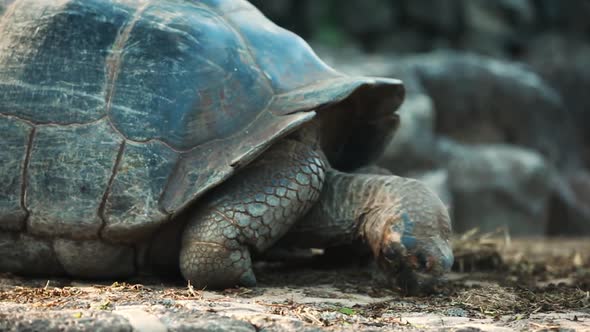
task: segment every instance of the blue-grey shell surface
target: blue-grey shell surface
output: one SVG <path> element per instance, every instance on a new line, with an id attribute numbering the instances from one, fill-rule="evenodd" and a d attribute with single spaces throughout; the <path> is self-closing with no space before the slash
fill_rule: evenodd
<path id="1" fill-rule="evenodd" d="M 380 91 L 373 98 L 382 99 L 392 113 L 402 100 L 401 83 L 397 80 L 345 76 L 325 65 L 299 37 L 274 25 L 247 1 L 239 0 L 15 0 L 0 17 L 0 231 L 26 232 L 32 235 L 81 239 L 101 238 L 116 242 L 131 242 L 144 236 L 258 155 L 276 140 L 314 118 L 319 107 L 344 100 L 360 89 Z"/>

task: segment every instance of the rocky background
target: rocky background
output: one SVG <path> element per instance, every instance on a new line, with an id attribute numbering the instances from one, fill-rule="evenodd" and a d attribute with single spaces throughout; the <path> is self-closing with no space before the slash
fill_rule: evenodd
<path id="1" fill-rule="evenodd" d="M 399 77 L 407 84 L 407 98 L 401 109 L 402 125 L 379 164 L 399 174 L 421 178 L 441 195 L 453 214 L 455 229 L 460 232 L 476 227 L 489 231 L 506 225 L 512 235 L 575 235 L 590 234 L 590 102 L 587 90 L 590 84 L 590 0 L 557 1 L 551 0 L 348 0 L 252 0 L 254 4 L 278 24 L 294 31 L 310 42 L 322 58 L 338 69 L 347 73 Z"/>

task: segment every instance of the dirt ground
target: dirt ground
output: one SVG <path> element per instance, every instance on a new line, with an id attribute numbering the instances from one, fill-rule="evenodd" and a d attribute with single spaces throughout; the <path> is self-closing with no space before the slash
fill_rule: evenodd
<path id="1" fill-rule="evenodd" d="M 538 331 L 590 331 L 590 239 L 508 239 L 470 233 L 455 239 L 456 269 L 429 294 L 414 296 L 405 295 L 399 287 L 386 286 L 372 267 L 349 266 L 342 268 L 323 268 L 304 262 L 294 264 L 258 263 L 259 287 L 251 289 L 239 288 L 216 292 L 195 289 L 189 285 L 151 280 L 119 281 L 98 284 L 85 281 L 54 279 L 34 280 L 8 275 L 0 275 L 0 331 L 307 331 L 511 331 L 515 330 Z"/>

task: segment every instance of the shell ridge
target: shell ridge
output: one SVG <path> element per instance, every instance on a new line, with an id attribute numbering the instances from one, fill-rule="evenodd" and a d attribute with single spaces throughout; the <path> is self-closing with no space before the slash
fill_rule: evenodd
<path id="1" fill-rule="evenodd" d="M 10 85 L 42 91 L 61 92 L 80 97 L 84 97 L 98 101 L 104 101 L 100 95 L 95 95 L 82 92 L 79 90 L 71 90 L 56 86 L 39 85 L 27 83 L 23 82 L 19 80 L 11 79 L 13 80 L 1 82 L 0 85 Z M 65 83 L 64 81 L 59 83 Z"/>
<path id="2" fill-rule="evenodd" d="M 112 106 L 112 99 L 115 92 L 115 87 L 121 64 L 123 60 L 123 52 L 125 45 L 128 40 L 133 29 L 143 13 L 152 3 L 154 1 L 149 1 L 138 7 L 129 21 L 121 26 L 117 33 L 117 35 L 110 50 L 106 60 L 105 84 L 104 91 L 105 111 L 108 115 Z M 110 121 L 109 121 L 113 127 L 115 125 Z"/>
<path id="3" fill-rule="evenodd" d="M 268 111 L 271 104 L 270 102 L 274 99 L 269 97 L 267 104 L 251 121 L 239 130 L 237 130 L 232 134 L 228 136 L 222 138 L 218 138 L 212 139 L 203 144 L 201 144 L 184 151 L 185 153 L 189 153 L 195 149 L 201 146 L 206 145 L 212 145 L 219 142 L 231 139 L 239 135 L 241 132 L 250 130 L 252 127 L 263 114 Z"/>
<path id="4" fill-rule="evenodd" d="M 173 168 L 165 182 L 163 186 L 162 192 L 158 198 L 158 209 L 168 215 L 172 215 L 176 212 L 171 212 L 166 210 L 162 203 L 163 199 L 166 194 L 170 189 L 171 183 L 175 177 L 181 167 L 182 161 L 186 154 L 182 153 L 178 155 Z"/>
<path id="5" fill-rule="evenodd" d="M 97 214 L 101 221 L 101 225 L 100 226 L 97 233 L 100 239 L 101 238 L 102 232 L 106 225 L 106 219 L 104 215 L 105 208 L 107 200 L 110 194 L 111 188 L 117 173 L 118 173 L 119 166 L 123 158 L 124 153 L 126 145 L 126 141 L 124 138 L 121 143 L 113 166 L 112 171 L 105 190 L 101 199 L 97 212 Z"/>
<path id="6" fill-rule="evenodd" d="M 148 1 L 137 9 L 128 23 L 123 25 L 119 30 L 110 52 L 111 53 L 107 59 L 107 67 L 104 92 L 104 97 L 107 120 L 112 129 L 120 135 L 126 140 L 137 143 L 142 143 L 157 142 L 162 144 L 173 151 L 179 153 L 183 153 L 184 151 L 177 149 L 161 138 L 151 138 L 144 140 L 133 139 L 124 134 L 116 125 L 112 120 L 110 114 L 113 107 L 119 109 L 125 109 L 129 111 L 134 111 L 133 109 L 124 106 L 112 104 L 112 100 L 115 93 L 115 87 L 120 67 L 123 60 L 123 49 L 130 36 L 133 29 L 143 13 L 152 5 L 154 1 Z"/>
<path id="7" fill-rule="evenodd" d="M 276 95 L 277 98 L 291 94 L 295 91 L 301 91 L 311 87 L 312 86 L 317 85 L 319 82 L 324 83 L 328 83 L 332 81 L 338 81 L 348 77 L 352 79 L 350 76 L 338 73 L 340 76 L 333 77 L 326 79 L 319 79 L 305 84 L 297 87 L 297 88 L 292 90 L 286 91 Z"/>
<path id="8" fill-rule="evenodd" d="M 13 118 L 26 123 L 32 126 L 53 126 L 66 127 L 83 126 L 96 123 L 104 120 L 108 117 L 105 115 L 101 116 L 101 117 L 91 121 L 85 122 L 77 122 L 61 123 L 50 121 L 52 122 L 35 122 L 25 118 L 15 115 L 3 113 L 0 112 L 0 117 Z"/>
<path id="9" fill-rule="evenodd" d="M 26 201 L 27 197 L 28 179 L 28 170 L 30 162 L 32 151 L 33 145 L 33 141 L 35 137 L 36 131 L 36 127 L 32 126 L 29 136 L 25 155 L 25 159 L 23 164 L 21 190 L 21 195 L 20 199 L 21 207 L 25 212 L 25 218 L 23 224 L 23 232 L 27 232 L 27 224 L 30 213 L 27 207 Z"/>
<path id="10" fill-rule="evenodd" d="M 49 87 L 41 85 L 30 84 L 17 80 L 12 80 L 8 82 L 4 82 L 0 83 L 0 86 L 5 85 L 9 85 L 16 86 L 33 90 L 46 91 L 57 92 L 61 92 L 69 94 L 74 96 L 87 98 L 98 101 L 103 102 L 103 100 L 100 96 L 84 93 L 77 90 L 67 90 L 60 87 Z M 84 124 L 89 124 L 100 120 L 104 118 L 105 114 L 102 115 L 96 119 L 92 119 L 86 122 L 76 122 L 60 123 L 51 121 L 47 122 L 37 122 L 31 119 L 20 116 L 16 114 L 9 113 L 4 111 L 0 111 L 0 115 L 4 116 L 13 117 L 17 119 L 21 120 L 34 125 L 47 124 L 63 125 Z M 101 106 L 96 108 L 102 108 L 102 104 Z"/>
<path id="11" fill-rule="evenodd" d="M 9 119 L 13 119 L 21 121 L 31 126 L 34 126 L 38 125 L 38 124 L 28 119 L 20 117 L 21 116 L 11 114 L 7 114 L 2 112 L 0 112 L 0 117 L 6 118 Z"/>

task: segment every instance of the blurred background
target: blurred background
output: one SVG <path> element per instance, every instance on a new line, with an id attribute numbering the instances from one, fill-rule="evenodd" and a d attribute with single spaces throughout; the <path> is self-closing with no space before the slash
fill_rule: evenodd
<path id="1" fill-rule="evenodd" d="M 478 226 L 484 232 L 506 227 L 512 235 L 590 235 L 590 91 L 590 0 L 346 0 L 251 0 L 255 5 L 276 23 L 295 32 L 307 40 L 323 59 L 337 69 L 346 73 L 394 77 L 404 79 L 408 95 L 400 111 L 402 125 L 378 164 L 398 174 L 419 178 L 436 190 L 452 212 L 456 232 L 463 232 Z"/>

